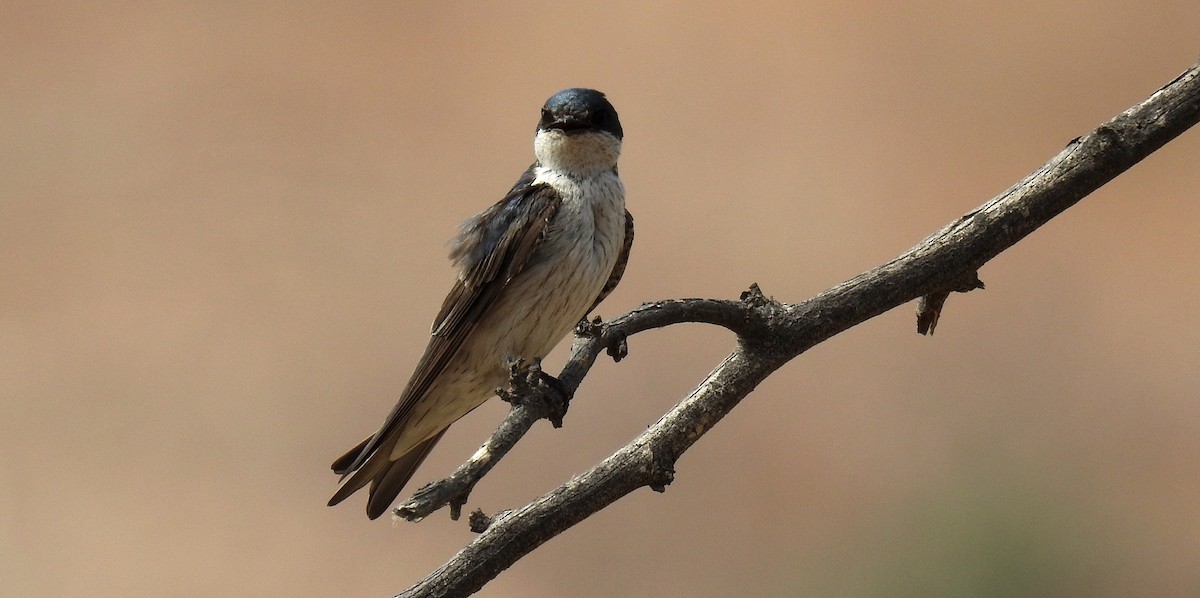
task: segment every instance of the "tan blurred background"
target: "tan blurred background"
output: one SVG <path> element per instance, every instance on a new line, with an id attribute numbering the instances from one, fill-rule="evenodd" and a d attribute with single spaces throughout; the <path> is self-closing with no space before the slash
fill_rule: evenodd
<path id="1" fill-rule="evenodd" d="M 333 510 L 324 506 L 337 483 L 327 464 L 380 423 L 412 369 L 451 276 L 444 245 L 459 221 L 496 201 L 528 164 L 537 109 L 548 95 L 567 86 L 593 86 L 610 94 L 627 132 L 622 168 L 639 240 L 623 285 L 598 311 L 607 318 L 659 297 L 735 297 L 753 281 L 781 301 L 801 300 L 891 257 L 1016 181 L 1076 137 L 1164 85 L 1197 58 L 1200 2 L 961 3 L 636 3 L 589 6 L 560 3 L 142 3 L 92 7 L 7 1 L 0 19 L 0 596 L 382 596 L 396 593 L 445 560 L 473 536 L 442 512 L 417 525 L 367 521 L 360 496 Z M 776 374 L 679 462 L 677 479 L 664 495 L 642 490 L 543 547 L 485 588 L 485 596 L 1200 596 L 1200 207 L 1200 131 L 1191 131 L 984 268 L 987 291 L 953 298 L 935 338 L 916 336 L 911 305 L 895 310 L 821 345 Z M 633 337 L 629 360 L 594 368 L 561 431 L 542 425 L 478 488 L 469 504 L 492 512 L 526 503 L 625 443 L 696 384 L 731 347 L 728 334 L 699 326 L 683 326 Z M 495 400 L 456 425 L 416 478 L 420 484 L 446 473 L 472 452 L 506 410 Z"/>

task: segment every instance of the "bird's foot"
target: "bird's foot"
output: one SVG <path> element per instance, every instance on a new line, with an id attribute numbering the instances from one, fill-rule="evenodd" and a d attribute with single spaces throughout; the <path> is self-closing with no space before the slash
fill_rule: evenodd
<path id="1" fill-rule="evenodd" d="M 575 325 L 574 332 L 577 336 L 588 337 L 598 337 L 604 332 L 604 324 L 600 316 L 595 316 L 590 322 L 585 316 Z"/>
<path id="2" fill-rule="evenodd" d="M 543 371 L 539 360 L 529 363 L 519 360 L 509 363 L 510 372 L 509 389 L 498 389 L 497 393 L 500 398 L 511 404 L 528 404 L 544 400 L 547 412 L 546 417 L 555 428 L 560 428 L 567 411 L 572 393 L 561 380 Z"/>

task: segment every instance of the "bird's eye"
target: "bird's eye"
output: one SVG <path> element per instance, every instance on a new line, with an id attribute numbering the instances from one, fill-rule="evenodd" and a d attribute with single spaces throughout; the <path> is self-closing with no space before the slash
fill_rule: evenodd
<path id="1" fill-rule="evenodd" d="M 552 116 L 550 110 L 544 107 L 541 111 L 541 119 L 545 121 L 551 120 Z"/>

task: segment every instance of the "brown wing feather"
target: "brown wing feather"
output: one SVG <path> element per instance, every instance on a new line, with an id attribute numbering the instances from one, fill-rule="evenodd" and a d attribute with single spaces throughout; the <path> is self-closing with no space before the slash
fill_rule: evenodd
<path id="1" fill-rule="evenodd" d="M 455 283 L 443 304 L 428 346 L 400 400 L 380 431 L 385 435 L 409 414 L 479 322 L 482 316 L 506 287 L 511 278 L 523 269 L 542 238 L 545 227 L 558 208 L 557 195 L 548 187 L 544 187 L 550 193 L 538 192 L 532 193 L 536 205 L 527 221 L 518 222 L 508 228 L 494 251 L 489 253 L 489 258 L 474 271 L 467 272 Z"/>
<path id="2" fill-rule="evenodd" d="M 560 203 L 558 195 L 547 185 L 529 185 L 531 176 L 529 172 L 505 198 L 467 225 L 485 227 L 474 232 L 466 230 L 452 254 L 461 269 L 460 276 L 447 296 L 435 321 L 430 341 L 401 397 L 379 430 L 369 439 L 335 462 L 332 468 L 343 476 L 352 475 L 329 502 L 334 505 L 371 481 L 373 485 L 369 509 L 392 501 L 424 457 L 409 459 L 411 453 L 428 453 L 437 437 L 422 443 L 396 462 L 391 461 L 390 448 L 398 439 L 409 415 L 476 327 L 482 316 L 504 290 L 512 277 L 521 272 L 537 249 L 549 222 L 554 216 Z"/>

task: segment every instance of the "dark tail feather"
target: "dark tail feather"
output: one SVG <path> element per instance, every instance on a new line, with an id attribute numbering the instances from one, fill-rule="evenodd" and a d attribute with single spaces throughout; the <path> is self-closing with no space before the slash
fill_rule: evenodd
<path id="1" fill-rule="evenodd" d="M 354 461 L 356 460 L 372 437 L 367 438 L 335 461 L 332 465 L 332 469 L 334 473 L 343 476 L 350 473 L 350 468 Z"/>
<path id="2" fill-rule="evenodd" d="M 370 519 L 376 519 L 391 505 L 445 431 L 445 430 L 416 445 L 408 452 L 395 461 L 390 461 L 387 454 L 380 452 L 375 453 L 360 468 L 335 494 L 329 501 L 329 507 L 337 504 L 358 490 L 370 483 L 367 512 Z M 333 465 L 334 472 L 344 475 L 349 472 L 345 469 L 356 460 L 368 440 L 338 459 Z"/>
<path id="3" fill-rule="evenodd" d="M 367 512 L 370 519 L 375 519 L 388 509 L 445 432 L 444 428 L 441 432 L 415 446 L 406 454 L 394 462 L 372 481 L 367 508 Z"/>

